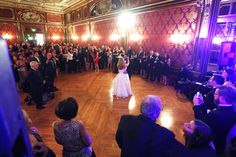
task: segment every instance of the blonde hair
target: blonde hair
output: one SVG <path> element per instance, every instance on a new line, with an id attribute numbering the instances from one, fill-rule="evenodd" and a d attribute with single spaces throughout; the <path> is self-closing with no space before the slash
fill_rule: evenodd
<path id="1" fill-rule="evenodd" d="M 119 58 L 117 65 L 118 70 L 119 69 L 121 69 L 125 68 L 125 63 L 123 58 Z"/>

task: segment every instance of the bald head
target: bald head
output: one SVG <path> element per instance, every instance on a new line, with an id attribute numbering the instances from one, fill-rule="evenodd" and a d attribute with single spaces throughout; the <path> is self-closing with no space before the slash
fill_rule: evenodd
<path id="1" fill-rule="evenodd" d="M 145 97 L 141 104 L 140 111 L 142 114 L 150 118 L 155 121 L 156 121 L 156 120 L 159 116 L 161 112 L 162 108 L 162 106 L 161 99 L 158 97 L 153 95 L 149 95 Z"/>
<path id="2" fill-rule="evenodd" d="M 39 66 L 39 63 L 36 61 L 32 61 L 30 62 L 30 66 L 33 70 L 37 70 Z"/>

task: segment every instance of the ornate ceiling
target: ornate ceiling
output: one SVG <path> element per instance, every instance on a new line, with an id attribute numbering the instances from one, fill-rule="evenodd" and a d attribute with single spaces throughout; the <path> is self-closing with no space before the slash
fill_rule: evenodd
<path id="1" fill-rule="evenodd" d="M 0 0 L 0 6 L 16 7 L 23 8 L 38 10 L 44 11 L 57 12 L 62 12 L 63 14 L 64 9 L 65 9 L 72 6 L 77 5 L 82 5 L 91 1 L 92 0 Z"/>

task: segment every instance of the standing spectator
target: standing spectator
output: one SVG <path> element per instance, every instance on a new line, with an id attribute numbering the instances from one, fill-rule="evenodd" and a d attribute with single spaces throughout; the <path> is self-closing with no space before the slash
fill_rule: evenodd
<path id="1" fill-rule="evenodd" d="M 125 115 L 121 117 L 118 128 L 116 134 L 116 140 L 121 150 L 121 157 L 167 157 L 165 156 L 172 157 L 185 157 L 185 147 L 176 140 L 175 136 L 172 132 L 156 123 L 157 118 L 159 117 L 162 109 L 162 105 L 161 101 L 159 97 L 150 95 L 145 98 L 141 104 L 140 110 L 141 114 L 137 116 L 131 115 Z"/>
<path id="2" fill-rule="evenodd" d="M 107 51 L 108 63 L 107 62 L 108 66 L 107 64 L 108 70 L 112 69 L 112 53 L 109 47 L 108 47 Z"/>
<path id="3" fill-rule="evenodd" d="M 220 75 L 215 75 L 213 76 L 209 79 L 208 84 L 209 85 L 213 88 L 212 89 L 211 91 L 207 93 L 204 103 L 205 104 L 206 104 L 207 109 L 212 110 L 216 108 L 217 108 L 217 107 L 214 100 L 214 95 L 217 88 L 218 87 L 222 85 L 223 85 L 224 81 L 224 78 Z"/>
<path id="4" fill-rule="evenodd" d="M 28 77 L 29 86 L 30 94 L 31 95 L 33 100 L 36 104 L 36 108 L 39 109 L 43 109 L 46 107 L 43 107 L 43 82 L 40 72 L 38 71 L 39 63 L 36 61 L 31 61 L 30 64 L 31 69 L 30 69 Z"/>
<path id="5" fill-rule="evenodd" d="M 54 122 L 53 124 L 53 128 L 55 136 L 57 143 L 63 146 L 63 157 L 91 157 L 93 153 L 91 146 L 92 142 L 92 141 L 87 131 L 84 126 L 84 124 L 80 121 L 74 120 L 72 119 L 76 117 L 78 110 L 78 104 L 74 98 L 70 97 L 60 102 L 55 109 L 55 113 L 57 117 L 61 119 L 61 121 Z"/>
<path id="6" fill-rule="evenodd" d="M 27 75 L 27 65 L 26 58 L 25 60 L 22 54 L 19 54 L 17 61 L 16 59 L 16 64 L 18 69 L 18 73 L 20 78 L 20 88 L 22 88 L 22 87 L 25 82 Z"/>
<path id="7" fill-rule="evenodd" d="M 54 82 L 56 71 L 56 67 L 52 59 L 52 55 L 51 53 L 47 53 L 47 59 L 45 65 L 44 74 L 44 78 L 46 82 L 47 86 L 47 92 L 52 92 L 54 88 Z"/>
<path id="8" fill-rule="evenodd" d="M 117 59 L 118 55 L 118 51 L 117 48 L 115 48 L 113 49 L 112 58 L 112 69 L 113 73 L 118 73 L 117 62 L 118 64 L 118 57 Z"/>
<path id="9" fill-rule="evenodd" d="M 202 96 L 195 95 L 193 101 L 194 106 L 193 108 L 196 120 L 197 119 L 199 119 L 203 121 L 208 125 L 209 125 L 212 130 L 213 136 L 213 141 L 216 148 L 217 154 L 218 155 L 222 155 L 223 151 L 224 152 L 226 140 L 226 137 L 231 128 L 233 127 L 236 122 L 236 113 L 234 109 L 233 105 L 235 102 L 236 95 L 236 91 L 233 87 L 221 86 L 223 87 L 218 87 L 215 92 L 214 98 L 216 103 L 218 107 L 214 110 L 207 114 L 206 108 Z"/>
<path id="10" fill-rule="evenodd" d="M 17 57 L 15 56 L 13 56 L 12 59 L 12 66 L 14 77 L 16 82 L 17 90 L 19 91 L 20 90 L 19 87 L 19 83 L 20 79 L 17 66 L 16 61 L 17 61 Z"/>
<path id="11" fill-rule="evenodd" d="M 162 69 L 163 67 L 162 72 L 162 83 L 165 85 L 169 84 L 168 83 L 168 77 L 170 70 L 171 61 L 169 55 L 165 54 L 165 55 L 163 59 L 163 65 Z"/>
<path id="12" fill-rule="evenodd" d="M 154 72 L 153 74 L 154 70 L 154 65 L 155 59 L 154 52 L 155 51 L 151 50 L 148 57 L 147 56 L 146 69 L 145 67 L 146 71 L 145 69 L 146 73 L 146 79 L 149 79 L 149 77 L 152 82 L 153 80 Z"/>
<path id="13" fill-rule="evenodd" d="M 98 52 L 94 51 L 94 60 L 95 68 L 95 72 L 99 72 L 99 56 Z"/>
<path id="14" fill-rule="evenodd" d="M 73 52 L 72 54 L 71 50 L 69 50 L 67 56 L 68 68 L 68 72 L 71 73 L 73 69 Z"/>

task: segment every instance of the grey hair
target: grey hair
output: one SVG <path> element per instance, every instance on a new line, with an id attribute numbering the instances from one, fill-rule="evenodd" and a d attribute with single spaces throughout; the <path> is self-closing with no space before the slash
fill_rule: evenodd
<path id="1" fill-rule="evenodd" d="M 37 61 L 31 61 L 30 64 L 31 69 L 33 67 L 36 62 L 37 64 Z"/>
<path id="2" fill-rule="evenodd" d="M 140 108 L 140 112 L 144 115 L 150 118 L 154 119 L 158 118 L 160 114 L 162 109 L 162 105 L 161 100 L 158 96 L 150 95 L 149 95 L 145 97 L 141 104 Z"/>

